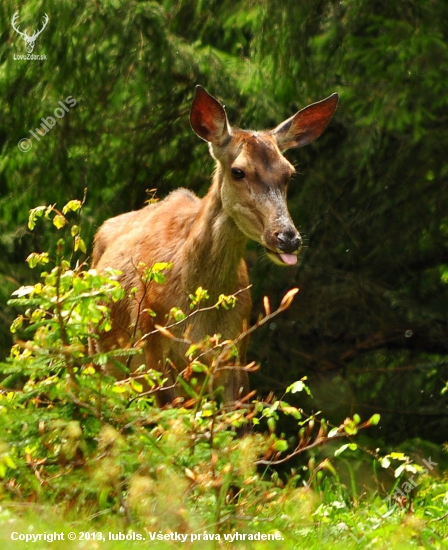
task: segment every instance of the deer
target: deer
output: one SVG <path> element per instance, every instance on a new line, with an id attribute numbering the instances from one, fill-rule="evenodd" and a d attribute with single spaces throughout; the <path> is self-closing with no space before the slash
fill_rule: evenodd
<path id="1" fill-rule="evenodd" d="M 164 386 L 158 389 L 155 401 L 161 407 L 183 398 L 175 379 L 189 364 L 186 352 L 189 342 L 200 342 L 208 335 L 219 334 L 223 340 L 237 341 L 237 351 L 231 366 L 219 370 L 213 380 L 213 387 L 221 390 L 221 399 L 227 407 L 235 406 L 249 394 L 249 376 L 245 368 L 248 338 L 237 338 L 248 326 L 252 307 L 248 271 L 244 256 L 247 240 L 252 239 L 263 247 L 269 259 L 281 266 L 296 266 L 302 245 L 302 239 L 291 218 L 286 201 L 287 185 L 296 168 L 282 155 L 285 150 L 304 146 L 316 140 L 325 130 L 338 104 L 338 93 L 304 108 L 271 130 L 255 131 L 230 127 L 224 106 L 202 87 L 197 85 L 190 113 L 190 124 L 197 136 L 208 143 L 209 151 L 215 162 L 215 169 L 210 188 L 202 199 L 186 188 L 178 188 L 160 201 L 106 220 L 95 235 L 91 266 L 102 273 L 108 267 L 119 271 L 118 279 L 128 295 L 111 306 L 111 330 L 99 334 L 94 341 L 95 350 L 102 352 L 132 346 L 132 335 L 138 333 L 143 346 L 143 360 L 146 369 L 154 369 L 164 375 Z M 216 303 L 221 294 L 238 296 L 234 308 L 205 308 L 188 323 L 188 343 L 180 331 L 173 339 L 157 329 L 174 306 L 188 312 L 190 297 L 200 287 L 207 290 L 210 303 Z M 165 283 L 143 282 L 142 266 L 150 267 L 156 262 L 168 264 Z M 142 363 L 141 355 L 134 355 L 129 362 L 129 371 L 134 372 Z"/>

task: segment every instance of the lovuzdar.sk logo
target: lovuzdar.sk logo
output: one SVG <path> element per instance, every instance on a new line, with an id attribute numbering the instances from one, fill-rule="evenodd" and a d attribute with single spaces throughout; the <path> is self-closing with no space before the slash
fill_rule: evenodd
<path id="1" fill-rule="evenodd" d="M 20 12 L 16 11 L 13 16 L 11 23 L 13 28 L 24 40 L 26 45 L 27 55 L 18 55 L 14 54 L 14 59 L 25 60 L 45 60 L 47 55 L 32 55 L 36 41 L 38 37 L 43 31 L 46 27 L 49 21 L 49 16 L 45 13 L 43 17 L 43 22 L 41 28 L 34 31 L 32 35 L 30 35 L 26 32 L 22 32 L 18 25 L 19 13 Z"/>

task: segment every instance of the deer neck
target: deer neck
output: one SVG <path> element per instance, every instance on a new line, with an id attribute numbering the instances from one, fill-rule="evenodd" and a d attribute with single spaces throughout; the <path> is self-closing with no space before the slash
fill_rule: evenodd
<path id="1" fill-rule="evenodd" d="M 239 289 L 238 281 L 239 269 L 242 262 L 247 239 L 237 226 L 232 218 L 224 211 L 221 197 L 222 175 L 219 164 L 214 175 L 212 184 L 207 194 L 201 201 L 201 206 L 192 225 L 190 233 L 184 248 L 184 265 L 183 274 L 184 286 L 189 292 L 193 292 L 199 287 L 206 289 L 212 300 L 216 300 L 220 294 L 232 294 Z"/>

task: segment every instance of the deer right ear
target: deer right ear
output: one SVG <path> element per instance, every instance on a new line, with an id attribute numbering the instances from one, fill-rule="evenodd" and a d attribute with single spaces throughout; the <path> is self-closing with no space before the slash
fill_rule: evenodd
<path id="1" fill-rule="evenodd" d="M 309 105 L 279 125 L 272 132 L 277 141 L 280 150 L 284 151 L 291 148 L 301 147 L 310 143 L 317 139 L 323 132 L 327 126 L 338 104 L 338 94 L 334 92 L 331 96 L 319 102 Z"/>
<path id="2" fill-rule="evenodd" d="M 190 114 L 190 122 L 193 129 L 198 136 L 204 140 L 217 146 L 222 146 L 227 142 L 230 136 L 228 120 L 224 109 L 222 105 L 202 87 L 197 85 Z"/>

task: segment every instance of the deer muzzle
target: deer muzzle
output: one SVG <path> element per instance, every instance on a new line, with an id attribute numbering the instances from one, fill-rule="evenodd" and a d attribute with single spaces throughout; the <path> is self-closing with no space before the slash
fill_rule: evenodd
<path id="1" fill-rule="evenodd" d="M 266 246 L 266 251 L 268 256 L 271 260 L 279 265 L 287 265 L 291 266 L 296 264 L 297 262 L 298 255 L 302 246 L 302 239 L 299 233 L 295 227 L 291 226 L 274 232 L 273 232 L 270 238 L 266 239 L 268 246 Z"/>

